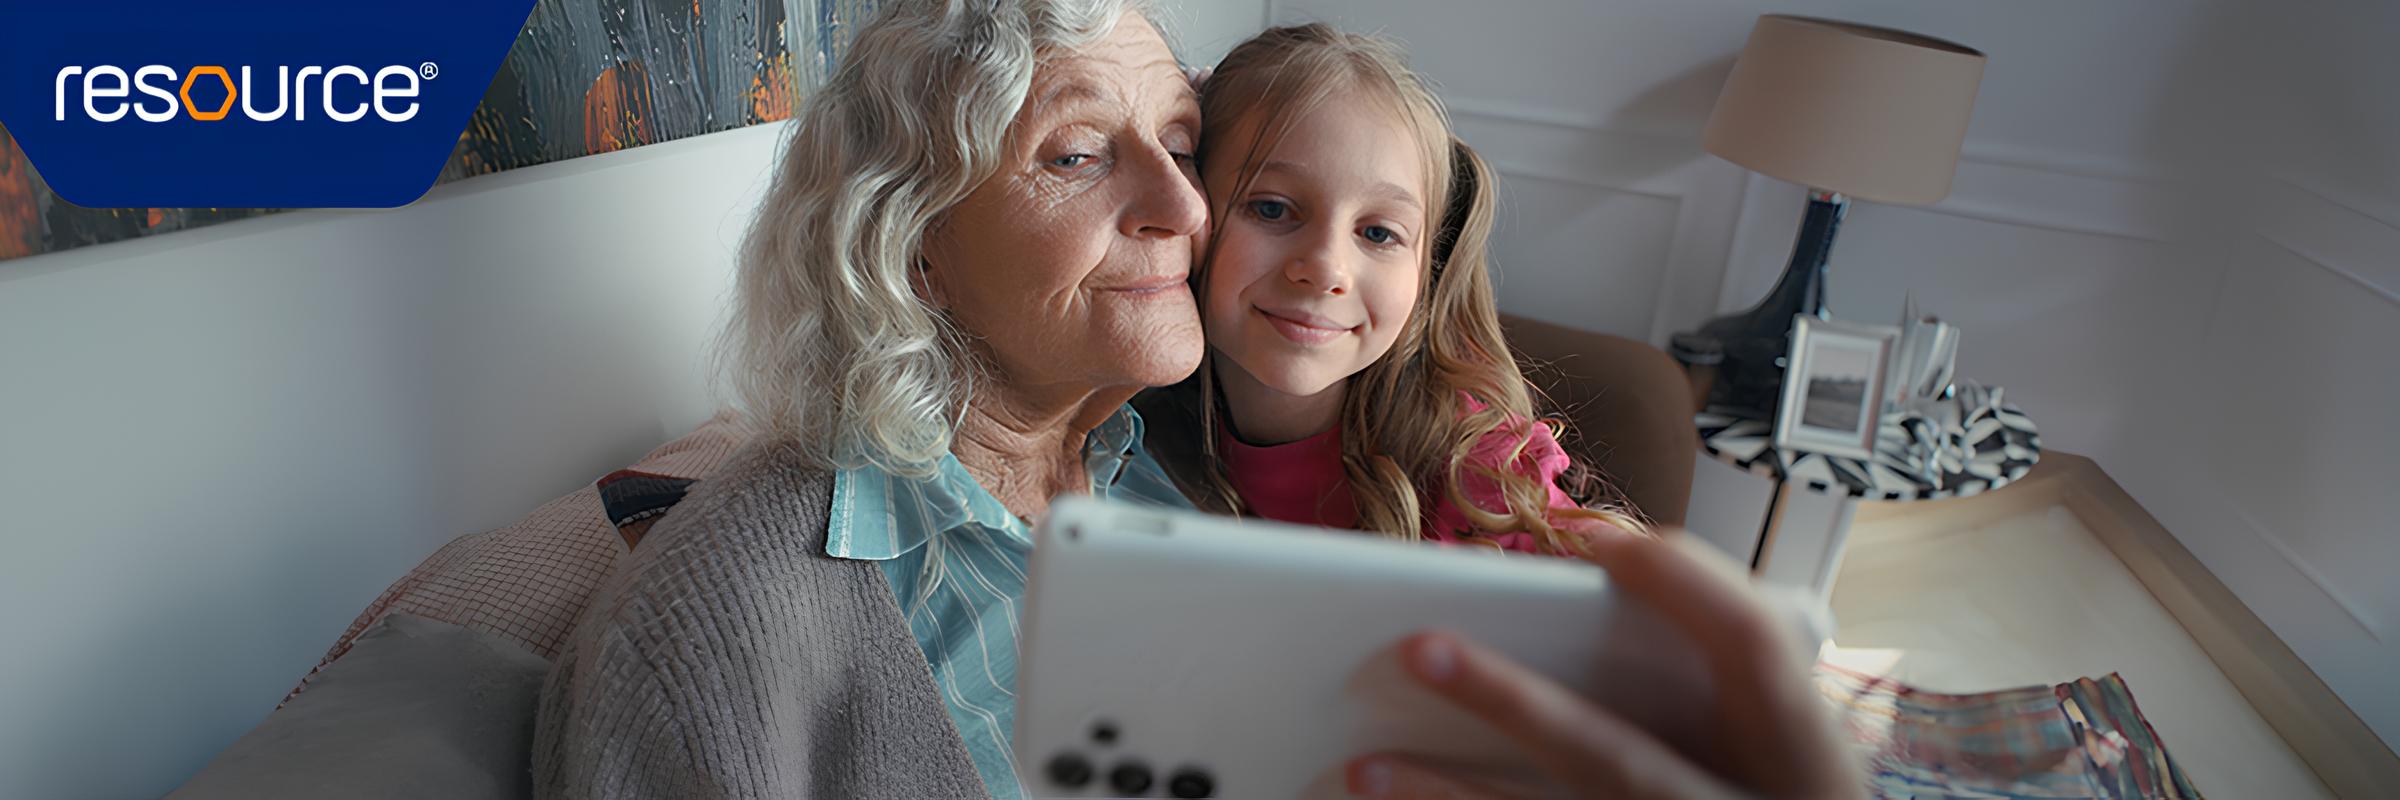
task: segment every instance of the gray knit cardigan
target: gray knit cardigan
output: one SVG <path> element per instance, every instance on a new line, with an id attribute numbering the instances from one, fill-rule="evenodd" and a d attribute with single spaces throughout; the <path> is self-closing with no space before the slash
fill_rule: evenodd
<path id="1" fill-rule="evenodd" d="M 537 798 L 989 798 L 881 570 L 871 562 L 832 558 L 823 551 L 834 477 L 804 465 L 792 449 L 756 442 L 733 456 L 720 473 L 704 481 L 646 536 L 603 585 L 567 642 L 542 692 L 535 731 L 533 777 Z"/>

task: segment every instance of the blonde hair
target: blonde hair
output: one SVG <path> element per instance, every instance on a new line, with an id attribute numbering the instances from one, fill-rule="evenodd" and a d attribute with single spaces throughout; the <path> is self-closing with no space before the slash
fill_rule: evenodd
<path id="1" fill-rule="evenodd" d="M 741 247 L 732 317 L 717 357 L 750 424 L 820 468 L 871 465 L 898 475 L 930 476 L 950 448 L 958 419 L 974 389 L 977 369 L 964 332 L 919 295 L 911 279 L 935 222 L 997 170 L 1008 130 L 1025 102 L 1042 59 L 1107 37 L 1128 10 L 1150 16 L 1147 0 L 913 0 L 891 4 L 859 31 L 845 61 L 797 114 L 770 187 Z"/>
<path id="2" fill-rule="evenodd" d="M 1551 553 L 1583 554 L 1584 541 L 1555 522 L 1571 516 L 1595 519 L 1634 533 L 1648 529 L 1620 507 L 1553 509 L 1543 480 L 1504 467 L 1518 462 L 1531 440 L 1533 424 L 1549 425 L 1554 436 L 1564 434 L 1557 421 L 1537 419 L 1532 391 L 1504 341 L 1486 251 L 1496 211 L 1492 169 L 1455 135 L 1438 99 L 1388 41 L 1314 24 L 1271 29 L 1233 49 L 1203 86 L 1201 161 L 1237 156 L 1240 166 L 1216 218 L 1227 219 L 1277 144 L 1313 109 L 1337 91 L 1352 90 L 1386 104 L 1417 140 L 1428 183 L 1430 237 L 1421 259 L 1417 302 L 1391 351 L 1349 380 L 1339 415 L 1342 466 L 1364 528 L 1396 538 L 1418 540 L 1433 516 L 1425 495 L 1438 487 L 1480 533 L 1529 532 Z M 1182 389 L 1198 393 L 1183 404 L 1198 415 L 1198 429 L 1172 450 L 1196 451 L 1199 470 L 1186 463 L 1177 476 L 1200 504 L 1238 514 L 1245 508 L 1215 450 L 1226 413 L 1214 374 L 1215 353 Z M 1496 482 L 1507 506 L 1498 511 L 1482 508 L 1465 497 L 1462 479 L 1470 468 Z M 1499 470 L 1468 462 L 1471 451 L 1487 434 L 1517 432 Z M 1246 126 L 1252 133 L 1246 153 L 1220 152 Z M 1193 277 L 1204 287 L 1214 251 Z M 1586 483 L 1590 474 L 1579 467 L 1567 477 L 1572 484 Z"/>

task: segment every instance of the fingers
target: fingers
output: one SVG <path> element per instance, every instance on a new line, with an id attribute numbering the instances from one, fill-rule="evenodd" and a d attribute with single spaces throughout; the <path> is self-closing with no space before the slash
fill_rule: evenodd
<path id="1" fill-rule="evenodd" d="M 1849 760 L 1830 714 L 1802 665 L 1807 662 L 1787 623 L 1751 584 L 1747 572 L 1697 538 L 1678 532 L 1656 539 L 1628 538 L 1598 542 L 1590 560 L 1607 570 L 1612 584 L 1653 610 L 1694 641 L 1713 674 L 1719 739 L 1738 781 L 1752 789 L 1786 793 L 1836 789 L 1850 794 Z"/>
<path id="2" fill-rule="evenodd" d="M 1768 675 L 1788 675 L 1799 661 L 1795 645 L 1777 613 L 1763 601 L 1740 566 L 1708 549 L 1706 543 L 1686 534 L 1674 532 L 1660 537 L 1607 537 L 1595 539 L 1589 559 L 1609 573 L 1610 583 L 1657 613 L 1693 640 L 1721 683 L 1753 685 Z"/>
<path id="3" fill-rule="evenodd" d="M 1614 540 L 1638 537 L 1617 515 L 1593 509 L 1575 509 L 1571 511 L 1554 512 L 1553 524 L 1570 536 L 1578 540 L 1578 553 L 1588 553 L 1594 543 L 1603 540 Z"/>
<path id="4" fill-rule="evenodd" d="M 1633 798 L 1706 797 L 1724 794 L 1718 783 L 1647 733 L 1600 709 L 1576 693 L 1492 650 L 1448 634 L 1436 632 L 1414 635 L 1400 644 L 1403 663 L 1423 685 L 1486 721 L 1526 750 L 1537 765 L 1575 790 L 1579 796 L 1596 795 Z"/>

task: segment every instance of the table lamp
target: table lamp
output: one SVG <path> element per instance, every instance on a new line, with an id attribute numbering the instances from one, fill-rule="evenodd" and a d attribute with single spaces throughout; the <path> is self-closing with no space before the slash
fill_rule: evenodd
<path id="1" fill-rule="evenodd" d="M 1706 401 L 1711 409 L 1741 417 L 1769 418 L 1777 402 L 1793 319 L 1800 313 L 1827 319 L 1825 273 L 1833 240 L 1852 198 L 1906 205 L 1929 205 L 1948 195 L 1985 61 L 1983 53 L 1959 44 L 1892 29 L 1788 15 L 1760 16 L 1720 95 L 1704 132 L 1705 150 L 1753 171 L 1807 187 L 1809 202 L 1789 264 L 1772 290 L 1753 308 L 1706 322 L 1696 335 L 1678 336 L 1678 348 L 1701 347 L 1720 359 Z"/>

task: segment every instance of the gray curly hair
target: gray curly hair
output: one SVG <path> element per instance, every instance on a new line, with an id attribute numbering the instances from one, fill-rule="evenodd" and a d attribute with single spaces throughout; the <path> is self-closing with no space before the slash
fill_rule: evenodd
<path id="1" fill-rule="evenodd" d="M 920 295 L 911 281 L 930 230 L 941 216 L 997 171 L 1007 132 L 1028 96 L 1038 64 L 1049 54 L 1082 47 L 1109 35 L 1127 10 L 1157 21 L 1149 0 L 904 0 L 892 3 L 858 33 L 844 64 L 798 113 L 773 181 L 741 248 L 733 315 L 719 357 L 738 401 L 759 432 L 825 469 L 871 465 L 901 475 L 929 476 L 947 451 L 978 374 L 966 335 Z"/>

